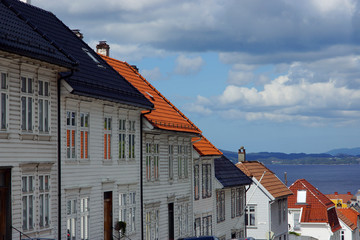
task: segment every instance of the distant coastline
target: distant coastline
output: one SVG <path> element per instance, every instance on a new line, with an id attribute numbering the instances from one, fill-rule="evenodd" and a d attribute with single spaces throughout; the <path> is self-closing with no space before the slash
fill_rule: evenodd
<path id="1" fill-rule="evenodd" d="M 259 161 L 267 165 L 329 165 L 356 165 L 360 164 L 360 155 L 352 155 L 344 154 L 340 152 L 335 152 L 335 150 L 332 150 L 332 154 L 326 153 L 316 154 L 294 153 L 287 154 L 285 153 L 271 152 L 249 153 L 246 156 L 246 160 L 251 161 Z M 235 163 L 238 161 L 238 153 L 224 150 L 221 150 L 225 156 Z"/>

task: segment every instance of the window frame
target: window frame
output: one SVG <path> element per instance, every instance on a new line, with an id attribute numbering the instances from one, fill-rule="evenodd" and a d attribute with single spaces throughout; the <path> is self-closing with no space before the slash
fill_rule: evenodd
<path id="1" fill-rule="evenodd" d="M 216 193 L 216 205 L 217 223 L 219 223 L 225 221 L 225 191 L 223 190 L 217 190 Z"/>
<path id="2" fill-rule="evenodd" d="M 20 75 L 20 111 L 21 119 L 20 123 L 21 127 L 20 128 L 22 132 L 27 132 L 31 133 L 34 131 L 35 99 L 34 81 L 34 77 L 26 75 L 22 75 L 21 77 Z M 25 87 L 24 85 L 25 82 Z M 22 100 L 24 99 L 25 101 Z"/>
<path id="3" fill-rule="evenodd" d="M 127 128 L 126 119 L 120 118 L 119 121 L 119 156 L 119 160 L 124 161 L 126 160 L 127 138 L 127 133 L 126 135 Z"/>
<path id="4" fill-rule="evenodd" d="M 257 206 L 255 205 L 247 205 L 245 211 L 245 226 L 250 227 L 256 227 L 257 225 L 256 218 L 257 212 L 256 210 Z M 249 215 L 249 212 L 253 212 L 251 213 Z M 251 217 L 252 215 L 253 217 L 253 218 Z M 254 211 L 251 211 L 252 210 Z"/>
<path id="5" fill-rule="evenodd" d="M 77 158 L 77 131 L 77 116 L 76 111 L 72 110 L 67 110 L 66 113 L 66 158 L 69 160 L 76 160 Z"/>
<path id="6" fill-rule="evenodd" d="M 173 144 L 169 144 L 168 147 L 168 176 L 169 180 L 173 180 L 174 178 L 174 174 L 173 170 L 174 166 L 174 146 Z"/>
<path id="7" fill-rule="evenodd" d="M 35 208 L 34 210 L 36 198 L 35 200 L 35 176 L 33 175 L 22 175 L 22 192 L 21 190 L 22 196 L 22 230 L 26 232 L 27 231 L 31 231 L 35 229 L 35 221 L 36 223 L 35 214 Z M 26 179 L 25 181 L 23 180 Z"/>
<path id="8" fill-rule="evenodd" d="M 208 163 L 204 164 L 202 164 L 202 199 L 209 198 L 212 196 L 212 165 Z"/>
<path id="9" fill-rule="evenodd" d="M 46 80 L 39 79 L 38 82 L 38 129 L 39 133 L 44 134 L 50 134 L 51 130 L 51 89 L 50 82 Z"/>
<path id="10" fill-rule="evenodd" d="M 39 184 L 39 200 L 38 198 L 39 204 L 39 219 L 40 217 L 39 223 L 39 227 L 42 228 L 49 228 L 50 226 L 51 213 L 50 209 L 51 201 L 51 181 L 50 174 L 42 174 L 38 176 Z"/>
<path id="11" fill-rule="evenodd" d="M 6 72 L 0 72 L 0 131 L 7 131 L 9 126 L 9 88 L 8 84 L 9 80 L 9 74 Z"/>
<path id="12" fill-rule="evenodd" d="M 80 197 L 80 236 L 81 240 L 86 240 L 90 239 L 90 197 L 88 196 L 82 196 L 84 197 Z"/>
<path id="13" fill-rule="evenodd" d="M 104 119 L 104 127 L 103 131 L 104 135 L 104 144 L 103 148 L 104 152 L 104 160 L 106 161 L 110 161 L 112 160 L 112 156 L 111 152 L 112 148 L 111 146 L 112 142 L 112 116 L 105 116 Z"/>
<path id="14" fill-rule="evenodd" d="M 67 236 L 68 234 L 70 235 L 66 238 L 69 239 L 68 237 L 70 237 L 71 240 L 75 240 L 77 237 L 77 199 L 75 198 L 68 198 L 66 202 L 66 222 Z"/>
<path id="15" fill-rule="evenodd" d="M 194 167 L 194 200 L 199 200 L 200 198 L 200 168 L 199 164 L 195 164 Z"/>
<path id="16" fill-rule="evenodd" d="M 89 133 L 90 127 L 90 114 L 87 112 L 80 112 L 80 125 L 79 129 L 80 139 L 80 159 L 88 160 L 89 158 L 89 141 L 90 137 Z"/>

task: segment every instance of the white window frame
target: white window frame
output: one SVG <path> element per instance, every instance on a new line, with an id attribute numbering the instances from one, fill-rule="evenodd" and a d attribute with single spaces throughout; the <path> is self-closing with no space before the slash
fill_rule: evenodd
<path id="1" fill-rule="evenodd" d="M 202 233 L 204 236 L 208 236 L 212 235 L 212 215 L 209 215 L 202 218 L 203 222 L 202 220 L 203 231 Z"/>
<path id="2" fill-rule="evenodd" d="M 87 240 L 91 237 L 89 237 L 90 231 L 90 197 L 86 196 L 84 196 L 80 198 L 80 236 L 81 240 Z"/>
<path id="3" fill-rule="evenodd" d="M 128 123 L 129 126 L 128 131 L 128 156 L 129 160 L 134 160 L 136 155 L 135 146 L 136 127 L 136 121 L 134 120 L 129 120 Z"/>
<path id="4" fill-rule="evenodd" d="M 77 122 L 77 115 L 76 111 L 71 110 L 67 110 L 66 113 L 66 155 L 67 159 L 69 159 L 73 160 L 77 159 L 77 150 L 76 152 L 77 144 L 77 128 L 76 130 Z"/>
<path id="5" fill-rule="evenodd" d="M 203 199 L 208 198 L 212 196 L 212 165 L 209 163 L 205 164 L 202 164 L 202 197 Z"/>
<path id="6" fill-rule="evenodd" d="M 151 181 L 152 176 L 151 171 L 152 173 L 152 144 L 149 142 L 147 142 L 146 145 L 145 153 L 146 169 L 146 179 L 147 181 Z"/>
<path id="7" fill-rule="evenodd" d="M 67 238 L 65 239 L 76 240 L 77 238 L 77 230 L 76 226 L 77 220 L 77 199 L 75 198 L 68 198 L 66 202 L 66 230 L 67 228 L 66 234 Z M 69 237 L 68 235 L 69 233 Z"/>
<path id="8" fill-rule="evenodd" d="M 183 149 L 183 145 L 179 144 L 177 146 L 177 151 L 178 173 L 178 178 L 181 179 L 183 178 L 183 153 L 182 155 Z"/>
<path id="9" fill-rule="evenodd" d="M 119 160 L 126 160 L 126 158 L 127 134 L 126 135 L 127 128 L 126 119 L 119 119 Z"/>
<path id="10" fill-rule="evenodd" d="M 153 162 L 153 172 L 154 180 L 157 181 L 158 181 L 160 176 L 159 171 L 159 160 L 160 156 L 159 151 L 159 143 L 155 143 L 157 142 L 153 143 L 153 149 L 152 153 L 153 157 L 152 156 Z"/>
<path id="11" fill-rule="evenodd" d="M 201 193 L 200 188 L 200 165 L 196 164 L 194 166 L 194 200 L 199 200 L 200 198 L 200 191 Z"/>
<path id="12" fill-rule="evenodd" d="M 104 160 L 111 160 L 112 158 L 111 150 L 112 150 L 111 146 L 112 142 L 112 117 L 110 116 L 105 116 L 104 119 L 104 156 Z"/>
<path id="13" fill-rule="evenodd" d="M 196 237 L 199 237 L 201 234 L 201 217 L 197 217 L 199 218 L 195 218 L 194 223 L 194 232 Z"/>
<path id="14" fill-rule="evenodd" d="M 80 138 L 79 136 L 80 142 L 80 159 L 89 159 L 89 143 L 90 137 L 89 133 L 90 125 L 90 114 L 87 112 L 80 112 L 80 132 L 79 130 Z"/>
<path id="15" fill-rule="evenodd" d="M 248 205 L 247 207 L 246 205 L 245 216 L 245 225 L 248 227 L 256 227 L 257 225 L 256 218 L 257 220 L 257 206 L 255 205 Z M 253 219 L 252 217 L 253 215 Z"/>
<path id="16" fill-rule="evenodd" d="M 21 130 L 24 132 L 33 132 L 34 130 L 34 79 L 33 77 L 25 76 L 21 76 L 20 79 L 20 95 L 21 117 Z M 25 100 L 24 102 L 22 101 Z"/>
<path id="17" fill-rule="evenodd" d="M 51 103 L 50 92 L 51 92 L 50 85 L 50 81 L 38 80 L 38 129 L 40 133 L 45 134 L 49 134 L 51 129 Z"/>
<path id="18" fill-rule="evenodd" d="M 216 191 L 216 203 L 217 223 L 219 223 L 225 221 L 225 191 L 223 190 L 220 190 Z"/>
<path id="19" fill-rule="evenodd" d="M 40 228 L 46 228 L 50 227 L 50 218 L 51 220 L 50 214 L 51 196 L 50 194 L 51 190 L 50 177 L 49 173 L 44 175 L 39 175 L 39 224 Z"/>
<path id="20" fill-rule="evenodd" d="M 127 192 L 119 193 L 119 221 L 122 221 L 127 223 L 127 235 L 134 233 L 136 230 L 136 192 L 134 191 L 131 191 Z"/>
<path id="21" fill-rule="evenodd" d="M 9 76 L 8 73 L 2 72 L 0 72 L 1 73 L 0 78 L 0 130 L 2 131 L 6 131 L 8 128 L 8 111 L 8 103 L 9 96 L 8 83 L 9 82 L 8 80 Z"/>
<path id="22" fill-rule="evenodd" d="M 148 240 L 159 240 L 159 209 L 149 209 L 151 210 L 146 210 L 146 220 L 145 222 L 146 226 L 145 239 Z"/>
<path id="23" fill-rule="evenodd" d="M 171 144 L 169 144 L 168 147 L 168 176 L 169 180 L 173 180 L 174 176 L 173 170 L 174 152 L 174 146 Z"/>
<path id="24" fill-rule="evenodd" d="M 34 210 L 35 204 L 35 179 L 34 175 L 23 175 L 22 178 L 22 227 L 23 231 L 30 231 L 34 229 L 36 220 L 35 217 L 35 208 Z"/>

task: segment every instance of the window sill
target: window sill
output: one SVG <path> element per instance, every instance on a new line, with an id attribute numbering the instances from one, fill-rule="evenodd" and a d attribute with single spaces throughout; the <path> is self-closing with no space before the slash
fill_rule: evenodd
<path id="1" fill-rule="evenodd" d="M 9 135 L 11 135 L 7 132 L 0 132 L 0 139 L 9 139 Z"/>
<path id="2" fill-rule="evenodd" d="M 113 163 L 114 162 L 110 159 L 108 160 L 103 160 L 103 165 L 112 165 Z"/>
<path id="3" fill-rule="evenodd" d="M 45 133 L 38 135 L 38 140 L 41 141 L 50 141 L 51 140 L 51 136 L 47 134 L 43 134 Z"/>
<path id="4" fill-rule="evenodd" d="M 65 162 L 66 164 L 70 164 L 75 165 L 76 164 L 77 165 L 78 164 L 78 160 L 76 159 L 66 159 Z"/>
<path id="5" fill-rule="evenodd" d="M 38 139 L 38 135 L 34 134 L 36 133 L 27 132 L 23 132 L 21 133 L 20 134 L 20 140 L 36 140 Z"/>
<path id="6" fill-rule="evenodd" d="M 89 158 L 87 159 L 81 159 L 80 158 L 79 163 L 85 165 L 89 165 L 90 163 L 90 159 Z"/>
<path id="7" fill-rule="evenodd" d="M 257 229 L 257 226 L 246 226 L 247 229 Z"/>

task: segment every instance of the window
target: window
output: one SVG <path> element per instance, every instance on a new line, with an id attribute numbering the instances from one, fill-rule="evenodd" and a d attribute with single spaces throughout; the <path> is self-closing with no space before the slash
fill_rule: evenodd
<path id="1" fill-rule="evenodd" d="M 135 159 L 135 121 L 129 121 L 129 152 L 129 159 Z"/>
<path id="2" fill-rule="evenodd" d="M 169 145 L 168 148 L 168 176 L 171 181 L 173 178 L 173 163 L 174 159 L 173 152 L 173 145 Z"/>
<path id="3" fill-rule="evenodd" d="M 111 117 L 105 117 L 104 120 L 104 159 L 111 159 L 111 139 L 112 125 L 112 121 Z"/>
<path id="4" fill-rule="evenodd" d="M 1 116 L 0 117 L 0 129 L 2 130 L 6 130 L 8 127 L 7 121 L 8 109 L 7 104 L 8 106 L 8 82 L 7 77 L 9 76 L 5 73 L 1 73 L 0 84 L 0 112 Z"/>
<path id="5" fill-rule="evenodd" d="M 211 164 L 203 164 L 202 167 L 202 197 L 205 198 L 211 197 L 212 193 L 212 187 L 211 168 Z"/>
<path id="6" fill-rule="evenodd" d="M 195 218 L 194 227 L 195 236 L 198 237 L 201 235 L 201 218 L 199 217 L 200 218 Z"/>
<path id="7" fill-rule="evenodd" d="M 126 120 L 124 119 L 120 119 L 119 122 L 119 159 L 121 160 L 125 160 L 125 156 L 126 138 Z"/>
<path id="8" fill-rule="evenodd" d="M 247 206 L 246 210 L 245 223 L 246 226 L 254 226 L 256 225 L 255 221 L 256 217 L 256 210 L 255 206 Z"/>
<path id="9" fill-rule="evenodd" d="M 224 221 L 225 221 L 225 191 L 223 190 L 221 190 L 216 192 L 216 203 L 217 217 L 217 221 L 218 223 Z"/>
<path id="10" fill-rule="evenodd" d="M 21 77 L 21 129 L 24 131 L 32 131 L 33 129 L 33 115 L 34 109 L 33 111 L 34 96 L 33 79 L 31 78 Z"/>
<path id="11" fill-rule="evenodd" d="M 136 194 L 135 192 L 131 192 L 129 193 L 120 193 L 119 196 L 119 221 L 121 221 L 126 222 L 127 226 L 127 233 L 131 233 L 135 231 L 136 209 Z"/>
<path id="12" fill-rule="evenodd" d="M 39 178 L 39 212 L 40 210 L 39 218 L 40 216 L 39 225 L 41 227 L 48 227 L 50 223 L 50 196 L 50 175 L 40 175 Z"/>
<path id="13" fill-rule="evenodd" d="M 195 165 L 194 168 L 194 198 L 195 200 L 199 200 L 200 196 L 200 185 L 199 187 L 200 183 L 199 170 L 199 165 Z"/>
<path id="14" fill-rule="evenodd" d="M 151 180 L 151 158 L 152 160 L 151 153 L 151 143 L 146 143 L 146 180 L 149 181 Z"/>
<path id="15" fill-rule="evenodd" d="M 77 202 L 76 199 L 72 199 L 67 201 L 67 239 L 70 240 L 75 240 L 76 238 L 76 220 L 77 222 L 76 213 L 77 215 L 76 206 Z"/>
<path id="16" fill-rule="evenodd" d="M 282 200 L 280 200 L 282 199 L 278 200 L 278 219 L 280 225 L 282 221 Z"/>
<path id="17" fill-rule="evenodd" d="M 88 240 L 89 238 L 89 226 L 90 214 L 89 201 L 89 197 L 84 197 L 80 199 L 80 215 L 81 219 L 80 224 L 80 230 L 81 240 Z"/>
<path id="18" fill-rule="evenodd" d="M 293 214 L 294 226 L 294 230 L 300 230 L 300 212 L 294 212 Z"/>
<path id="19" fill-rule="evenodd" d="M 157 144 L 153 144 L 153 159 L 154 175 L 154 179 L 157 180 L 159 179 L 159 144 L 155 143 Z"/>
<path id="20" fill-rule="evenodd" d="M 177 151 L 178 157 L 177 155 L 178 161 L 178 177 L 180 180 L 183 176 L 183 170 L 182 172 L 183 166 L 183 158 L 182 153 L 183 147 L 182 145 L 178 145 L 177 147 Z"/>
<path id="21" fill-rule="evenodd" d="M 146 240 L 158 240 L 159 238 L 159 210 L 157 209 L 153 209 L 155 210 L 150 210 L 146 211 L 146 230 L 145 237 L 146 235 Z"/>
<path id="22" fill-rule="evenodd" d="M 22 179 L 22 212 L 23 226 L 23 230 L 32 230 L 34 227 L 34 177 L 32 176 L 23 176 Z"/>
<path id="23" fill-rule="evenodd" d="M 346 231 L 342 230 L 340 232 L 340 240 L 345 240 L 345 232 Z"/>
<path id="24" fill-rule="evenodd" d="M 80 113 L 80 158 L 83 159 L 88 159 L 88 154 L 89 136 L 89 113 Z"/>
<path id="25" fill-rule="evenodd" d="M 240 216 L 243 214 L 244 204 L 245 204 L 244 197 L 244 193 L 242 188 L 234 188 L 232 189 L 231 190 L 231 216 L 232 218 Z"/>
<path id="26" fill-rule="evenodd" d="M 184 154 L 183 159 L 184 165 L 183 163 L 184 170 L 183 168 L 184 173 L 184 177 L 187 178 L 188 178 L 188 154 L 189 150 L 188 152 L 189 147 L 188 146 L 184 146 Z"/>
<path id="27" fill-rule="evenodd" d="M 38 106 L 39 122 L 38 124 L 39 132 L 44 133 L 48 133 L 50 130 L 50 87 L 49 82 L 39 80 L 38 85 Z"/>
<path id="28" fill-rule="evenodd" d="M 297 203 L 306 203 L 306 190 L 298 190 L 297 193 Z"/>
<path id="29" fill-rule="evenodd" d="M 76 134 L 76 113 L 73 111 L 67 111 L 67 145 L 66 143 L 67 149 L 67 158 L 70 159 L 75 159 L 76 157 L 76 142 L 75 138 Z"/>
<path id="30" fill-rule="evenodd" d="M 188 234 L 188 226 L 189 220 L 188 203 L 178 204 L 178 232 L 179 236 L 184 236 Z"/>
<path id="31" fill-rule="evenodd" d="M 210 214 L 209 216 L 203 217 L 203 233 L 202 235 L 208 236 L 212 235 L 212 217 Z"/>

